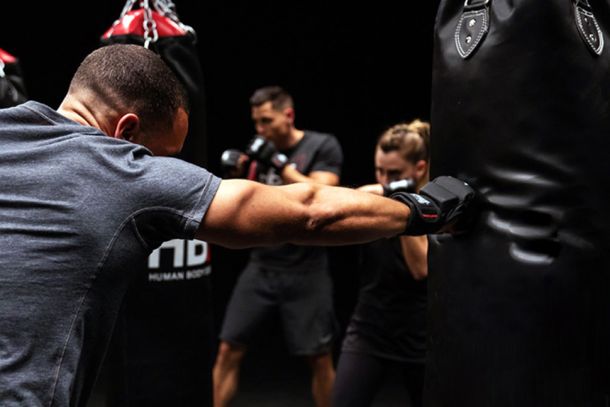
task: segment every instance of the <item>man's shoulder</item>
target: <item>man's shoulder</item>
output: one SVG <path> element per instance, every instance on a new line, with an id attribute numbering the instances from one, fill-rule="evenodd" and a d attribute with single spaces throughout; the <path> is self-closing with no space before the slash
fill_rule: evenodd
<path id="1" fill-rule="evenodd" d="M 304 134 L 305 138 L 308 138 L 312 140 L 319 140 L 324 141 L 328 139 L 336 139 L 334 135 L 330 133 L 316 131 L 310 130 L 304 130 Z"/>
<path id="2" fill-rule="evenodd" d="M 308 147 L 312 149 L 317 149 L 340 148 L 340 145 L 337 139 L 333 134 L 315 131 L 308 130 L 304 130 L 304 144 Z"/>

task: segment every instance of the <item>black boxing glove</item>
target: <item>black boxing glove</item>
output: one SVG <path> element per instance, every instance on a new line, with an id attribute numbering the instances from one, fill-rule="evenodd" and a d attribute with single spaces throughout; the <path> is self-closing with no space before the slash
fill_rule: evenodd
<path id="1" fill-rule="evenodd" d="M 464 220 L 472 218 L 471 214 L 475 196 L 475 191 L 466 183 L 450 176 L 441 176 L 428 183 L 420 190 L 419 194 L 403 192 L 395 192 L 389 197 L 407 205 L 412 210 L 403 235 L 419 235 L 440 233 L 444 232 L 455 233 L 465 232 L 468 225 Z"/>
<path id="2" fill-rule="evenodd" d="M 275 168 L 279 174 L 288 163 L 288 157 L 285 155 L 277 151 L 273 143 L 261 136 L 257 135 L 252 140 L 246 149 L 245 153 L 251 158 L 263 164 Z"/>
<path id="3" fill-rule="evenodd" d="M 415 192 L 415 188 L 416 186 L 415 182 L 411 179 L 402 179 L 400 180 L 393 181 L 386 184 L 382 185 L 383 189 L 383 196 L 388 197 L 395 192 Z"/>
<path id="4" fill-rule="evenodd" d="M 238 150 L 234 149 L 228 149 L 223 152 L 221 156 L 221 167 L 223 176 L 234 177 L 239 177 L 243 176 L 245 166 L 242 157 L 244 153 Z"/>

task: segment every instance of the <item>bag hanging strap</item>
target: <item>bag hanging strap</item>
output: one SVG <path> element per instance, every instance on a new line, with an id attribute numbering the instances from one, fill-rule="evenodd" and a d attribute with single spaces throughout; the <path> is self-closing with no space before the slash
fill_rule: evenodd
<path id="1" fill-rule="evenodd" d="M 602 53 L 604 45 L 604 41 L 603 34 L 589 4 L 588 0 L 573 0 L 574 10 L 576 22 L 580 36 L 588 47 L 596 56 L 600 56 Z"/>
<path id="2" fill-rule="evenodd" d="M 458 21 L 454 37 L 457 50 L 460 56 L 465 59 L 472 55 L 486 36 L 489 30 L 489 8 L 492 0 L 465 0 L 463 11 Z M 604 39 L 603 34 L 593 12 L 588 0 L 572 0 L 573 4 L 576 23 L 580 36 L 591 51 L 597 56 L 602 54 L 604 46 Z"/>
<path id="3" fill-rule="evenodd" d="M 489 31 L 489 8 L 492 0 L 465 0 L 463 11 L 458 21 L 454 37 L 457 50 L 460 56 L 464 59 L 468 58 L 478 47 Z"/>

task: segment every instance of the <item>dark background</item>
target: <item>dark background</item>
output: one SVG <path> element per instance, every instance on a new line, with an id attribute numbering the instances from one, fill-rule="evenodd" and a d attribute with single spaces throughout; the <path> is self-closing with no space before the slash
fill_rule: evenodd
<path id="1" fill-rule="evenodd" d="M 254 89 L 262 85 L 279 84 L 292 94 L 296 103 L 297 127 L 334 133 L 342 145 L 345 157 L 342 185 L 353 186 L 373 182 L 373 149 L 377 136 L 390 125 L 415 118 L 429 120 L 432 41 L 435 0 L 399 2 L 379 1 L 343 6 L 330 2 L 314 1 L 304 2 L 258 1 L 211 2 L 176 0 L 177 10 L 183 22 L 192 26 L 198 34 L 198 48 L 204 75 L 207 104 L 208 144 L 207 158 L 211 172 L 217 172 L 220 153 L 227 148 L 242 148 L 254 133 L 249 114 L 248 98 Z M 99 37 L 119 15 L 123 1 L 85 2 L 13 2 L 3 2 L 1 7 L 0 46 L 20 59 L 30 97 L 57 108 L 79 62 L 99 44 Z M 357 291 L 357 279 L 354 272 L 355 247 L 331 248 L 331 257 L 338 315 L 342 329 L 349 315 Z M 214 298 L 218 326 L 235 280 L 245 261 L 245 253 L 214 247 Z M 261 360 L 273 364 L 273 347 L 280 346 L 281 341 L 272 341 L 268 351 L 262 350 L 258 362 L 245 363 L 244 372 L 254 371 Z"/>

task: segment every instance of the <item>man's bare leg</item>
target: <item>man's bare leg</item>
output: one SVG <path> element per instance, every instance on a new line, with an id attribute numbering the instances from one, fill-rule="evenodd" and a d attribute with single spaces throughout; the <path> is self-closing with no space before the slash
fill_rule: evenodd
<path id="1" fill-rule="evenodd" d="M 332 357 L 330 353 L 310 356 L 306 357 L 312 369 L 312 394 L 317 407 L 331 407 L 331 402 L 332 390 L 335 379 L 335 370 L 333 364 Z"/>
<path id="2" fill-rule="evenodd" d="M 221 341 L 213 370 L 214 400 L 214 407 L 226 407 L 230 401 L 234 396 L 237 390 L 239 378 L 240 366 L 241 362 L 246 351 L 246 347 L 234 345 L 224 341 Z"/>

